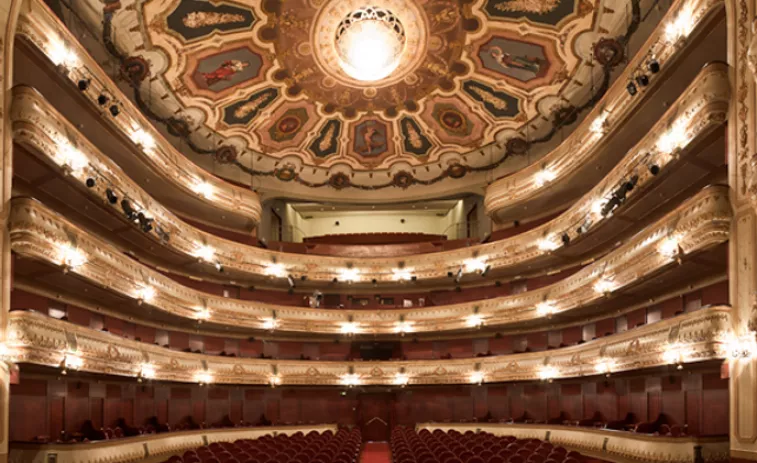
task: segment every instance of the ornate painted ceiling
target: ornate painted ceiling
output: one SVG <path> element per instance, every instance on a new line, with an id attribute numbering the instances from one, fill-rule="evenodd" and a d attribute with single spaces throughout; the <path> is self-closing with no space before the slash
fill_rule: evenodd
<path id="1" fill-rule="evenodd" d="M 178 147 L 189 157 L 207 166 L 208 157 L 225 172 L 236 168 L 264 190 L 267 182 L 295 182 L 308 187 L 358 188 L 364 190 L 434 184 L 442 180 L 493 170 L 506 171 L 509 164 L 524 165 L 512 159 L 528 153 L 531 160 L 546 152 L 559 128 L 573 124 L 605 92 L 615 68 L 624 61 L 630 39 L 639 28 L 647 2 L 643 0 L 371 0 L 251 0 L 235 1 L 171 0 L 93 0 L 74 8 L 102 31 L 102 40 L 111 54 L 119 59 L 122 77 L 132 87 L 134 100 L 145 113 L 179 140 Z M 407 50 L 398 68 L 384 80 L 363 83 L 350 77 L 337 65 L 334 36 L 341 20 L 352 11 L 368 6 L 390 9 L 403 21 Z"/>

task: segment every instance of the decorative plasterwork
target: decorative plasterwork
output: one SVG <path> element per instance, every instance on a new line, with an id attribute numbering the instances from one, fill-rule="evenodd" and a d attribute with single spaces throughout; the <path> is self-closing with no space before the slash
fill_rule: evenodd
<path id="1" fill-rule="evenodd" d="M 635 100 L 639 96 L 630 96 L 626 88 L 629 81 L 633 81 L 634 70 L 643 66 L 650 56 L 654 57 L 662 67 L 672 65 L 685 47 L 685 40 L 669 41 L 665 27 L 658 27 L 648 40 L 646 53 L 638 53 L 625 68 L 627 76 L 617 79 L 600 104 L 596 105 L 579 126 L 556 148 L 534 163 L 525 168 L 499 179 L 486 188 L 485 207 L 488 214 L 496 216 L 497 211 L 505 208 L 512 207 L 518 203 L 532 197 L 562 179 L 567 179 L 581 167 L 594 161 L 601 152 L 601 148 L 607 138 L 602 134 L 611 134 L 622 126 L 636 107 Z M 691 31 L 712 13 L 722 7 L 722 0 L 697 0 L 688 2 L 680 2 L 671 7 L 662 26 L 680 15 L 691 14 Z M 547 183 L 539 182 L 538 172 L 547 169 L 554 179 Z M 603 133 L 597 133 L 592 126 L 598 119 L 604 121 Z M 691 94 L 697 89 L 689 87 L 689 98 L 699 98 Z M 668 111 L 666 118 L 676 113 Z"/>
<path id="2" fill-rule="evenodd" d="M 453 151 L 444 153 L 434 161 L 429 156 L 430 150 L 436 149 L 438 142 L 428 139 L 433 138 L 432 134 L 424 134 L 425 128 L 416 121 L 413 127 L 418 132 L 411 136 L 418 148 L 410 150 L 400 157 L 390 156 L 385 158 L 394 163 L 387 170 L 387 175 L 375 175 L 377 158 L 373 157 L 367 160 L 371 167 L 370 172 L 362 172 L 349 162 L 361 162 L 351 157 L 336 157 L 337 161 L 329 167 L 317 167 L 313 169 L 304 169 L 308 162 L 303 160 L 301 153 L 287 153 L 283 151 L 257 153 L 257 155 L 241 156 L 243 149 L 241 141 L 233 137 L 229 139 L 230 144 L 221 146 L 199 147 L 190 139 L 189 144 L 200 154 L 215 155 L 219 162 L 233 164 L 248 172 L 252 172 L 259 176 L 272 176 L 285 181 L 295 180 L 305 186 L 331 186 L 339 189 L 350 186 L 368 190 L 390 186 L 399 186 L 405 188 L 412 185 L 431 185 L 447 177 L 454 178 L 461 178 L 468 172 L 476 172 L 500 165 L 509 154 L 523 154 L 527 148 L 527 144 L 510 142 L 523 142 L 522 134 L 510 129 L 501 131 L 496 134 L 494 143 L 485 147 L 481 152 L 482 156 L 471 156 Z M 576 26 L 584 21 L 597 21 L 600 9 L 588 2 L 576 2 L 576 16 L 570 15 L 566 16 L 563 7 L 550 10 L 549 14 L 532 14 L 518 9 L 518 4 L 499 7 L 492 2 L 486 13 L 503 21 L 501 25 L 495 25 L 496 21 L 490 21 L 493 28 L 502 28 L 507 23 L 518 24 L 519 31 L 524 32 L 550 35 L 560 30 L 566 31 L 559 36 L 561 47 L 573 44 L 579 48 L 588 50 L 587 55 L 592 54 L 591 43 L 597 37 L 575 34 L 580 28 Z M 239 33 L 250 34 L 249 29 L 257 30 L 263 40 L 275 40 L 279 32 L 277 28 L 284 26 L 296 28 L 301 26 L 299 17 L 282 13 L 274 27 L 260 27 L 260 20 L 266 12 L 251 11 L 250 8 L 238 7 L 240 18 L 224 26 L 205 27 L 214 39 L 206 42 L 216 44 L 239 37 Z M 53 37 L 62 35 L 72 41 L 76 41 L 54 21 L 49 13 L 40 8 L 33 15 L 42 17 L 35 20 L 36 27 L 22 29 L 22 34 L 29 35 L 38 47 L 47 53 L 49 48 L 42 39 L 47 35 Z M 471 102 L 476 103 L 487 100 L 490 104 L 484 104 L 481 110 L 486 119 L 501 118 L 503 114 L 513 115 L 499 110 L 500 104 L 492 105 L 493 99 L 507 94 L 481 83 L 475 96 L 471 96 Z M 197 142 L 204 144 L 209 141 L 216 142 L 210 130 L 199 130 L 183 119 L 172 116 L 164 120 L 172 133 L 181 136 L 198 138 Z M 107 8 L 105 18 L 109 29 L 114 26 L 114 15 L 128 22 L 122 29 L 134 30 L 132 21 L 141 21 L 143 12 L 140 8 L 125 7 L 120 10 Z M 173 68 L 155 64 L 147 71 L 149 65 L 142 57 L 128 57 L 123 60 L 130 77 L 141 75 L 137 70 L 142 69 L 142 73 L 161 72 Z M 661 39 L 662 33 L 658 31 L 654 36 L 658 40 L 650 40 L 638 55 L 648 56 L 651 48 L 662 55 L 675 54 L 681 47 Z M 190 48 L 198 46 L 181 34 L 167 32 L 170 27 L 153 22 L 145 27 L 149 34 L 157 34 L 164 38 L 167 44 L 173 41 L 177 43 L 187 42 Z M 591 80 L 588 75 L 592 66 L 587 66 L 586 59 L 582 59 L 581 71 L 577 71 L 571 76 L 573 80 L 564 80 L 562 84 L 547 86 L 546 89 L 574 87 L 581 90 L 582 85 L 570 86 L 570 82 L 587 82 Z M 544 100 L 540 107 L 551 109 L 534 120 L 538 122 L 552 121 L 552 109 L 557 113 L 566 109 L 561 107 L 558 100 L 554 101 L 549 97 Z M 691 9 L 695 10 L 693 27 L 706 16 L 697 0 L 693 2 L 679 1 L 674 9 L 691 3 Z M 146 44 L 137 45 L 130 41 L 119 46 L 136 46 L 140 54 L 145 54 L 148 58 L 165 61 L 166 55 L 152 51 L 145 52 Z M 626 26 L 627 22 L 622 15 L 614 15 L 607 22 L 620 29 Z M 78 75 L 87 77 L 89 66 L 97 66 L 89 57 L 84 57 L 85 64 L 77 69 Z M 328 121 L 324 122 L 324 128 L 339 129 L 344 133 L 349 132 L 339 120 L 331 119 L 332 126 Z M 269 88 L 274 94 L 265 104 L 271 104 L 275 99 L 292 98 L 292 95 L 280 97 L 281 93 L 276 87 Z M 150 84 L 161 86 L 162 90 L 154 94 L 163 94 L 168 84 L 165 80 L 152 78 Z M 628 66 L 626 71 L 617 81 L 627 81 L 635 70 L 632 66 Z M 615 10 L 603 3 L 604 13 L 624 11 L 622 5 Z M 527 100 L 531 106 L 539 99 L 529 92 Z M 306 53 L 308 47 L 291 49 L 291 53 Z M 114 88 L 110 90 L 125 104 L 129 104 L 120 95 L 119 91 Z M 521 97 L 517 95 L 512 99 L 505 98 L 505 102 L 510 106 Z M 177 50 L 186 45 L 170 44 L 165 49 Z M 195 110 L 183 112 L 180 116 L 196 117 Z M 408 146 L 408 139 L 397 141 L 399 147 Z M 629 102 L 635 101 L 620 92 L 614 92 Z M 415 169 L 419 160 L 426 165 L 426 169 Z M 318 150 L 326 156 L 337 151 L 329 150 Z M 117 48 L 109 40 L 106 44 L 113 51 Z M 404 131 L 394 128 L 395 138 Z M 706 5 L 711 7 L 719 2 L 711 0 Z M 486 167 L 485 164 L 496 158 L 498 160 Z M 187 97 L 181 91 L 177 91 L 177 96 Z M 171 115 L 177 110 L 174 104 L 171 108 Z M 664 21 L 672 20 L 673 16 L 667 15 Z M 610 104 L 606 106 L 620 107 L 625 105 Z M 506 153 L 502 155 L 501 150 L 507 145 Z M 526 126 L 525 121 L 519 121 L 516 116 L 513 121 L 522 122 Z M 408 126 L 400 123 L 400 128 L 404 129 Z M 575 40 L 568 37 L 572 34 L 576 35 Z M 662 53 L 663 49 L 676 50 Z M 511 153 L 511 148 L 522 147 L 516 150 Z M 421 157 L 413 160 L 420 151 Z M 666 24 L 662 24 L 658 29 L 664 29 Z M 405 116 L 398 121 L 409 120 Z M 140 90 L 138 81 L 135 90 Z M 334 147 L 339 140 L 334 138 Z M 241 10 L 246 12 L 245 20 Z M 634 63 L 638 64 L 642 61 L 638 59 Z M 532 130 L 532 135 L 540 131 Z M 638 15 L 633 14 L 634 22 Z M 238 135 L 244 138 L 247 133 Z M 244 177 L 233 176 L 239 180 Z M 608 35 L 608 29 L 602 32 Z M 342 150 L 345 143 L 340 143 Z M 652 86 L 656 85 L 653 78 Z M 291 87 L 286 90 L 291 93 Z M 438 17 L 443 18 L 440 12 Z M 522 101 L 516 105 L 521 106 Z"/>
<path id="3" fill-rule="evenodd" d="M 591 457 L 622 461 L 636 461 L 648 463 L 720 463 L 729 461 L 729 443 L 727 437 L 699 437 L 691 436 L 671 438 L 627 432 L 556 425 L 488 423 L 452 424 L 445 423 L 420 423 L 415 426 L 418 431 L 425 429 L 432 432 L 437 429 L 445 431 L 456 430 L 462 433 L 469 431 L 491 433 L 495 435 L 513 436 L 520 439 L 535 438 L 582 452 L 588 452 Z"/>
<path id="4" fill-rule="evenodd" d="M 223 239 L 202 231 L 184 222 L 150 196 L 82 135 L 36 91 L 27 87 L 15 87 L 11 114 L 15 141 L 49 162 L 67 171 L 72 181 L 98 201 L 104 201 L 106 188 L 111 188 L 123 198 L 132 198 L 171 238 L 161 244 L 187 256 L 195 256 L 200 246 L 208 246 L 214 249 L 214 262 L 205 262 L 208 267 L 215 262 L 222 264 L 230 276 L 242 279 L 265 274 L 274 261 L 283 269 L 284 275 L 305 276 L 311 281 L 327 282 L 339 277 L 344 268 L 351 267 L 359 273 L 358 282 L 371 282 L 395 284 L 394 271 L 399 265 L 399 259 L 383 258 L 360 258 L 352 259 L 284 253 L 266 250 Z M 543 246 L 544 239 L 559 246 L 561 236 L 566 233 L 574 240 L 581 239 L 575 232 L 580 225 L 588 224 L 585 231 L 590 231 L 612 219 L 602 217 L 596 205 L 608 200 L 617 186 L 635 176 L 637 180 L 633 191 L 628 193 L 629 197 L 643 193 L 656 180 L 647 167 L 654 164 L 663 169 L 677 158 L 683 158 L 692 152 L 686 149 L 723 123 L 727 113 L 730 93 L 727 66 L 716 62 L 704 68 L 686 91 L 654 127 L 618 164 L 603 180 L 560 216 L 536 228 L 506 239 L 457 250 L 403 257 L 404 268 L 421 280 L 447 277 L 448 272 L 455 272 L 469 260 L 475 258 L 496 269 L 531 263 L 548 256 L 551 248 Z M 80 168 L 72 170 L 60 146 L 73 146 L 85 161 Z M 675 131 L 679 138 L 672 152 L 660 149 L 660 141 Z M 96 185 L 90 189 L 84 186 L 88 178 L 97 179 Z M 156 228 L 150 235 L 155 240 L 159 239 Z M 116 204 L 114 213 L 121 214 L 120 206 Z"/>
<path id="5" fill-rule="evenodd" d="M 129 102 L 103 69 L 99 67 L 86 51 L 43 3 L 35 0 L 29 2 L 29 8 L 24 10 L 17 33 L 28 40 L 50 57 L 66 52 L 71 60 L 74 55 L 77 65 L 67 69 L 65 62 L 58 66 L 63 75 L 75 85 L 81 80 L 88 80 L 88 87 L 83 92 L 92 106 L 100 115 L 102 120 L 106 121 L 132 141 L 134 145 L 133 153 L 161 177 L 189 195 L 193 196 L 225 213 L 246 217 L 252 225 L 258 223 L 262 212 L 259 196 L 249 188 L 243 188 L 217 178 L 190 162 L 174 148 L 172 144 L 156 130 L 142 113 Z M 98 105 L 98 95 L 105 95 L 108 99 L 106 104 Z M 111 108 L 116 108 L 119 116 L 113 116 Z"/>
<path id="6" fill-rule="evenodd" d="M 240 439 L 256 439 L 266 435 L 275 435 L 282 434 L 289 435 L 300 432 L 304 434 L 314 431 L 321 433 L 326 431 L 337 432 L 337 425 L 323 424 L 321 425 L 287 426 L 222 429 L 209 429 L 190 431 L 175 431 L 165 434 L 142 435 L 135 437 L 95 442 L 72 444 L 46 444 L 14 443 L 9 455 L 9 463 L 48 463 L 53 458 L 56 463 L 124 463 L 138 461 L 163 455 L 180 454 L 187 450 L 196 448 L 215 442 L 233 442 Z"/>
<path id="7" fill-rule="evenodd" d="M 400 374 L 410 384 L 453 384 L 566 378 L 607 373 L 598 371 L 599 363 L 610 364 L 609 373 L 653 367 L 670 364 L 697 362 L 725 357 L 725 347 L 730 331 L 730 308 L 719 306 L 701 310 L 575 346 L 547 351 L 477 358 L 441 360 L 354 362 L 281 360 L 237 358 L 179 352 L 50 318 L 36 312 L 16 311 L 11 313 L 8 343 L 10 361 L 18 363 L 31 363 L 56 367 L 66 364 L 65 357 L 80 359 L 81 366 L 76 368 L 86 372 L 137 377 L 144 371 L 144 365 L 150 365 L 155 380 L 199 383 L 202 374 L 208 374 L 213 383 L 234 384 L 269 384 L 274 380 L 276 385 L 344 385 L 350 377 L 356 385 L 396 385 Z M 553 373 L 547 378 L 544 374 L 546 366 Z"/>
<path id="8" fill-rule="evenodd" d="M 542 318 L 536 307 L 546 301 L 553 301 L 555 313 L 571 310 L 600 300 L 614 290 L 640 281 L 675 263 L 679 257 L 703 250 L 728 240 L 732 215 L 727 187 L 708 187 L 651 226 L 605 256 L 559 282 L 536 290 L 488 300 L 436 307 L 376 311 L 326 310 L 276 305 L 214 296 L 182 286 L 171 279 L 133 260 L 102 239 L 96 238 L 36 201 L 20 198 L 15 200 L 10 219 L 12 249 L 20 256 L 38 259 L 54 265 L 66 265 L 65 251 L 75 247 L 85 261 L 78 265 L 68 265 L 68 271 L 119 294 L 135 299 L 147 299 L 140 294 L 148 287 L 154 294 L 145 303 L 171 314 L 189 318 L 209 318 L 214 323 L 257 329 L 270 329 L 271 319 L 275 318 L 276 330 L 321 333 L 342 333 L 342 323 L 352 320 L 358 333 L 397 333 L 400 319 L 412 326 L 411 331 L 423 332 L 466 329 L 471 327 L 470 316 L 476 313 L 483 323 L 494 326 Z"/>

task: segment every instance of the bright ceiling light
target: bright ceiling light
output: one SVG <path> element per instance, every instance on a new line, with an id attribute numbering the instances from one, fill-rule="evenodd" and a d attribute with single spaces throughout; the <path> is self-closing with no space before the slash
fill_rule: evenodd
<path id="1" fill-rule="evenodd" d="M 145 302 L 149 303 L 154 300 L 156 295 L 156 291 L 153 287 L 149 286 L 145 286 L 137 291 L 137 299 L 141 302 Z"/>
<path id="2" fill-rule="evenodd" d="M 612 292 L 616 287 L 615 283 L 611 280 L 603 277 L 598 280 L 594 285 L 594 290 L 598 293 L 604 294 Z"/>
<path id="3" fill-rule="evenodd" d="M 193 188 L 192 188 L 194 192 L 201 196 L 205 198 L 209 198 L 213 196 L 214 191 L 214 187 L 210 183 L 202 181 L 204 182 L 199 182 L 195 184 Z"/>
<path id="4" fill-rule="evenodd" d="M 85 264 L 87 261 L 86 255 L 82 251 L 70 244 L 68 243 L 59 246 L 59 253 L 62 264 L 68 269 L 73 269 Z"/>
<path id="5" fill-rule="evenodd" d="M 680 244 L 678 238 L 674 236 L 670 237 L 667 237 L 660 243 L 659 248 L 659 252 L 663 255 L 671 258 L 677 256 L 679 252 L 679 248 Z"/>
<path id="6" fill-rule="evenodd" d="M 484 321 L 482 316 L 479 314 L 472 314 L 466 318 L 466 322 L 468 326 L 473 327 L 478 327 L 482 325 Z"/>
<path id="7" fill-rule="evenodd" d="M 410 269 L 400 268 L 402 269 L 393 269 L 393 277 L 392 277 L 394 281 L 407 281 L 411 280 L 412 276 Z"/>
<path id="8" fill-rule="evenodd" d="M 538 245 L 539 249 L 546 252 L 553 251 L 560 247 L 558 243 L 554 240 L 550 238 L 544 238 L 538 241 Z"/>
<path id="9" fill-rule="evenodd" d="M 274 318 L 265 318 L 263 319 L 262 320 L 263 324 L 263 328 L 269 330 L 273 330 L 278 327 L 278 320 Z"/>
<path id="10" fill-rule="evenodd" d="M 350 322 L 352 321 L 348 322 L 343 322 L 340 327 L 340 329 L 341 333 L 345 334 L 349 334 L 349 335 L 357 333 L 359 330 L 359 325 L 355 322 Z"/>
<path id="11" fill-rule="evenodd" d="M 539 371 L 539 375 L 540 379 L 545 380 L 551 380 L 557 377 L 560 371 L 555 367 L 550 365 L 544 365 Z"/>
<path id="12" fill-rule="evenodd" d="M 534 175 L 534 180 L 537 186 L 541 187 L 550 182 L 556 180 L 556 174 L 550 170 L 545 168 L 541 170 Z"/>
<path id="13" fill-rule="evenodd" d="M 361 381 L 359 375 L 357 374 L 352 373 L 350 374 L 345 374 L 341 376 L 340 381 L 341 384 L 350 387 L 359 385 Z"/>
<path id="14" fill-rule="evenodd" d="M 143 151 L 150 151 L 155 148 L 156 144 L 154 137 L 144 129 L 140 128 L 131 133 L 131 140 L 137 145 L 141 147 Z"/>
<path id="15" fill-rule="evenodd" d="M 485 258 L 481 257 L 476 258 L 466 259 L 464 262 L 465 271 L 469 273 L 480 272 L 484 272 L 487 266 Z"/>
<path id="16" fill-rule="evenodd" d="M 551 301 L 544 301 L 536 305 L 537 314 L 541 316 L 545 316 L 550 315 L 555 313 L 556 309 L 554 303 Z"/>
<path id="17" fill-rule="evenodd" d="M 687 121 L 680 117 L 658 140 L 656 146 L 659 152 L 667 154 L 671 154 L 686 145 L 688 136 L 687 135 Z"/>
<path id="18" fill-rule="evenodd" d="M 266 275 L 281 278 L 287 276 L 287 271 L 283 264 L 276 263 L 270 263 L 265 267 L 264 272 Z"/>
<path id="19" fill-rule="evenodd" d="M 204 385 L 209 384 L 213 382 L 213 377 L 209 372 L 203 371 L 195 374 L 195 378 L 194 376 L 195 381 L 201 385 Z"/>
<path id="20" fill-rule="evenodd" d="M 204 261 L 209 262 L 214 261 L 215 251 L 213 247 L 206 245 L 199 245 L 193 254 L 193 255 L 198 258 Z"/>
<path id="21" fill-rule="evenodd" d="M 389 10 L 372 6 L 367 6 L 352 12 L 343 19 L 337 28 L 335 39 L 336 50 L 339 57 L 340 65 L 346 74 L 357 80 L 369 82 L 384 79 L 394 72 L 399 65 L 404 54 L 406 40 L 404 28 L 399 19 Z"/>
<path id="22" fill-rule="evenodd" d="M 667 24 L 665 31 L 665 35 L 668 42 L 675 42 L 688 36 L 691 32 L 694 26 L 693 15 L 690 7 L 684 6 L 679 12 L 674 20 Z"/>
<path id="23" fill-rule="evenodd" d="M 145 363 L 141 365 L 140 374 L 138 375 L 142 378 L 149 379 L 153 379 L 155 376 L 155 369 L 152 364 Z"/>
<path id="24" fill-rule="evenodd" d="M 340 270 L 339 279 L 343 281 L 349 282 L 353 282 L 359 280 L 359 273 L 358 269 L 354 268 L 345 268 Z"/>
<path id="25" fill-rule="evenodd" d="M 88 166 L 89 162 L 88 158 L 80 151 L 67 141 L 61 141 L 58 145 L 58 151 L 60 159 L 59 163 L 68 168 L 73 172 L 78 172 Z"/>
<path id="26" fill-rule="evenodd" d="M 78 66 L 79 62 L 78 57 L 74 51 L 65 45 L 62 39 L 59 39 L 49 41 L 48 56 L 53 63 L 57 66 L 64 66 L 70 69 Z"/>

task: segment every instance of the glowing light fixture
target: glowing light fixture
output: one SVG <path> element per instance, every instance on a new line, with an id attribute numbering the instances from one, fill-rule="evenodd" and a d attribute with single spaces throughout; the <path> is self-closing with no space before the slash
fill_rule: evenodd
<path id="1" fill-rule="evenodd" d="M 150 151 L 154 149 L 156 145 L 155 139 L 150 133 L 143 129 L 140 128 L 131 133 L 131 140 L 137 145 L 141 147 L 143 151 Z"/>
<path id="2" fill-rule="evenodd" d="M 597 363 L 595 366 L 597 372 L 601 374 L 609 375 L 612 371 L 615 366 L 615 360 L 602 358 Z"/>
<path id="3" fill-rule="evenodd" d="M 154 366 L 148 363 L 143 363 L 141 366 L 139 376 L 141 378 L 148 379 L 154 379 L 156 374 Z"/>
<path id="4" fill-rule="evenodd" d="M 274 388 L 282 383 L 282 379 L 281 378 L 278 374 L 274 374 L 269 377 L 269 384 Z"/>
<path id="5" fill-rule="evenodd" d="M 694 25 L 693 14 L 690 8 L 685 5 L 678 13 L 678 14 L 674 20 L 667 24 L 665 31 L 665 35 L 668 42 L 676 42 L 681 39 L 687 37 L 691 32 Z"/>
<path id="6" fill-rule="evenodd" d="M 202 181 L 195 184 L 193 188 L 192 188 L 195 193 L 205 198 L 211 198 L 214 193 L 214 187 L 210 183 Z"/>
<path id="7" fill-rule="evenodd" d="M 541 316 L 546 316 L 554 314 L 556 311 L 556 307 L 552 301 L 544 301 L 536 305 L 537 314 Z"/>
<path id="8" fill-rule="evenodd" d="M 68 369 L 72 369 L 76 370 L 80 369 L 83 365 L 83 359 L 77 355 L 73 353 L 66 353 L 63 360 L 63 365 Z"/>
<path id="9" fill-rule="evenodd" d="M 404 334 L 410 332 L 414 330 L 413 324 L 411 322 L 403 321 L 399 321 L 395 327 L 395 331 L 399 333 Z"/>
<path id="10" fill-rule="evenodd" d="M 558 243 L 554 240 L 550 238 L 544 238 L 539 240 L 538 244 L 539 250 L 547 252 L 554 251 L 560 247 Z"/>
<path id="11" fill-rule="evenodd" d="M 213 382 L 213 375 L 206 371 L 204 371 L 196 373 L 194 378 L 197 383 L 201 385 L 205 385 L 209 384 Z"/>
<path id="12" fill-rule="evenodd" d="M 605 133 L 607 129 L 607 115 L 604 111 L 602 114 L 595 119 L 592 123 L 589 130 L 593 133 L 601 135 Z"/>
<path id="13" fill-rule="evenodd" d="M 272 263 L 265 266 L 264 273 L 269 276 L 275 276 L 273 277 L 283 278 L 287 276 L 287 271 L 285 267 L 281 264 L 277 263 Z"/>
<path id="14" fill-rule="evenodd" d="M 478 327 L 482 326 L 484 322 L 483 318 L 480 314 L 474 313 L 466 318 L 466 322 L 468 326 L 473 327 Z"/>
<path id="15" fill-rule="evenodd" d="M 277 328 L 278 326 L 278 320 L 275 318 L 265 318 L 262 320 L 263 324 L 263 328 L 269 330 L 273 330 Z"/>
<path id="16" fill-rule="evenodd" d="M 196 257 L 204 261 L 209 262 L 213 261 L 215 256 L 215 249 L 210 246 L 200 244 L 197 248 L 193 254 Z"/>
<path id="17" fill-rule="evenodd" d="M 409 382 L 409 378 L 406 374 L 402 373 L 397 373 L 395 376 L 394 380 L 394 384 L 397 385 L 402 386 L 406 386 Z"/>
<path id="18" fill-rule="evenodd" d="M 675 236 L 665 238 L 660 244 L 659 247 L 659 252 L 663 255 L 671 258 L 677 256 L 679 253 L 679 245 L 680 247 L 679 239 Z"/>
<path id="19" fill-rule="evenodd" d="M 479 272 L 479 273 L 485 271 L 487 266 L 485 258 L 481 257 L 467 259 L 464 261 L 464 265 L 466 272 L 470 273 Z"/>
<path id="20" fill-rule="evenodd" d="M 361 380 L 359 375 L 354 373 L 348 373 L 350 374 L 345 374 L 341 376 L 340 381 L 341 384 L 350 387 L 356 386 L 360 384 Z"/>
<path id="21" fill-rule="evenodd" d="M 76 268 L 82 265 L 84 265 L 87 261 L 86 255 L 82 251 L 67 242 L 66 244 L 60 245 L 59 252 L 62 264 L 67 270 Z"/>
<path id="22" fill-rule="evenodd" d="M 595 216 L 596 217 L 601 216 L 604 207 L 607 202 L 608 201 L 603 198 L 602 199 L 598 199 L 593 202 L 591 206 L 591 214 Z"/>
<path id="23" fill-rule="evenodd" d="M 384 79 L 397 69 L 404 54 L 406 40 L 404 28 L 399 19 L 389 10 L 373 6 L 367 6 L 353 11 L 346 16 L 338 25 L 335 40 L 336 49 L 340 66 L 345 73 L 354 79 L 368 82 Z"/>
<path id="24" fill-rule="evenodd" d="M 153 301 L 156 295 L 156 291 L 153 287 L 149 286 L 141 287 L 137 292 L 137 298 L 140 304 L 144 302 L 151 303 L 149 302 Z"/>
<path id="25" fill-rule="evenodd" d="M 661 135 L 657 142 L 656 147 L 659 152 L 666 154 L 672 154 L 682 147 L 686 145 L 688 137 L 687 134 L 687 121 L 682 118 L 675 121 L 668 131 Z"/>
<path id="26" fill-rule="evenodd" d="M 49 42 L 48 56 L 53 63 L 57 66 L 63 66 L 70 69 L 78 66 L 79 62 L 79 58 L 73 50 L 66 46 L 62 39 L 56 39 Z"/>
<path id="27" fill-rule="evenodd" d="M 556 174 L 552 171 L 548 169 L 544 168 L 538 172 L 534 175 L 534 181 L 538 187 L 542 187 L 546 184 L 556 179 Z"/>
<path id="28" fill-rule="evenodd" d="M 359 325 L 355 322 L 350 321 L 348 322 L 343 322 L 340 327 L 340 329 L 341 333 L 345 334 L 352 335 L 358 332 L 359 330 Z"/>
<path id="29" fill-rule="evenodd" d="M 348 282 L 353 282 L 359 280 L 359 273 L 358 269 L 354 268 L 345 268 L 340 270 L 339 277 L 340 280 Z"/>
<path id="30" fill-rule="evenodd" d="M 199 307 L 195 309 L 196 311 L 196 315 L 195 315 L 198 320 L 207 320 L 211 318 L 211 313 L 209 309 L 204 307 Z"/>
<path id="31" fill-rule="evenodd" d="M 556 367 L 549 365 L 545 365 L 539 369 L 539 376 L 541 380 L 550 381 L 558 376 L 559 371 Z"/>
<path id="32" fill-rule="evenodd" d="M 479 385 L 483 383 L 485 378 L 484 372 L 480 371 L 474 371 L 470 373 L 469 378 L 470 383 Z"/>
<path id="33" fill-rule="evenodd" d="M 612 292 L 616 287 L 615 282 L 608 278 L 602 277 L 594 284 L 594 290 L 598 293 L 606 294 Z"/>
<path id="34" fill-rule="evenodd" d="M 392 277 L 394 281 L 408 281 L 412 279 L 412 274 L 410 269 L 403 268 L 393 269 L 393 275 Z"/>
<path id="35" fill-rule="evenodd" d="M 78 172 L 84 169 L 89 163 L 88 158 L 80 151 L 67 141 L 62 141 L 58 143 L 59 163 L 73 172 Z"/>
<path id="36" fill-rule="evenodd" d="M 755 333 L 751 331 L 741 336 L 736 336 L 735 334 L 731 334 L 728 338 L 725 344 L 725 349 L 727 356 L 734 360 L 743 359 L 750 359 L 754 357 L 757 352 L 757 341 L 755 338 Z"/>

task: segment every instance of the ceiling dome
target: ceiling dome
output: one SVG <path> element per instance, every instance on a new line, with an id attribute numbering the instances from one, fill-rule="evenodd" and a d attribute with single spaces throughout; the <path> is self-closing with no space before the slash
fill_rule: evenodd
<path id="1" fill-rule="evenodd" d="M 214 172 L 244 183 L 254 177 L 256 188 L 282 191 L 286 182 L 321 192 L 353 187 L 363 194 L 391 187 L 437 187 L 446 181 L 481 187 L 488 176 L 501 176 L 536 160 L 554 146 L 554 135 L 581 118 L 588 103 L 607 87 L 594 83 L 609 78 L 613 68 L 621 63 L 630 35 L 640 30 L 639 0 L 629 3 L 619 0 L 374 0 L 270 0 L 248 3 L 215 3 L 197 0 L 125 0 L 109 4 L 93 25 L 113 35 L 106 38 L 128 74 L 137 62 L 145 72 L 132 74 L 136 101 L 172 134 L 184 140 L 179 149 L 206 168 L 212 159 Z M 384 199 L 384 192 L 371 199 Z"/>

